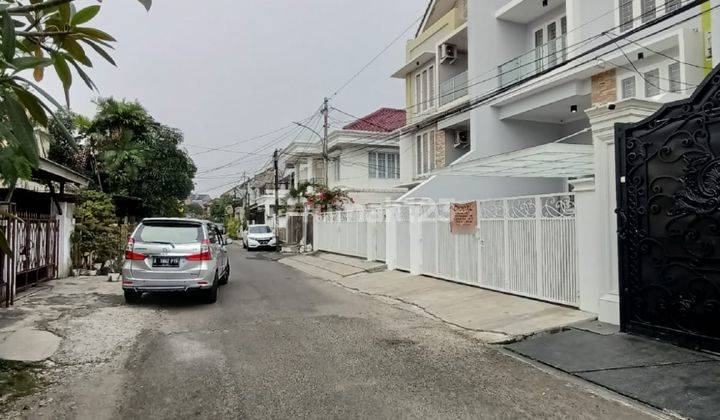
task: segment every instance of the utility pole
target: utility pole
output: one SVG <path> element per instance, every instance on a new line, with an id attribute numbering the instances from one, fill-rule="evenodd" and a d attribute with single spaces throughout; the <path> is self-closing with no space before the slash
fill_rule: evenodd
<path id="1" fill-rule="evenodd" d="M 329 165 L 328 152 L 328 129 L 329 125 L 328 121 L 329 117 L 329 99 L 326 97 L 323 104 L 324 126 L 323 124 L 324 132 L 322 144 L 322 152 L 324 164 L 324 184 L 327 189 L 329 185 L 328 180 L 328 169 Z"/>
<path id="2" fill-rule="evenodd" d="M 279 200 L 278 190 L 279 178 L 278 162 L 279 154 L 277 149 L 273 153 L 274 171 L 274 184 L 275 202 L 274 221 L 274 225 L 276 240 L 277 242 L 278 228 L 278 222 Z"/>

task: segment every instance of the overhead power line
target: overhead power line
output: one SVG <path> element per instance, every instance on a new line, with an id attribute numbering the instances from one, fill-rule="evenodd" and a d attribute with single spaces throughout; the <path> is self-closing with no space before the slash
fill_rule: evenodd
<path id="1" fill-rule="evenodd" d="M 331 95 L 329 99 L 336 97 L 339 93 L 349 85 L 361 74 L 368 68 L 387 51 L 396 43 L 414 26 L 421 20 L 423 16 L 422 15 L 417 18 L 396 37 L 390 42 L 378 53 L 368 62 L 362 67 L 354 74 L 341 86 Z"/>

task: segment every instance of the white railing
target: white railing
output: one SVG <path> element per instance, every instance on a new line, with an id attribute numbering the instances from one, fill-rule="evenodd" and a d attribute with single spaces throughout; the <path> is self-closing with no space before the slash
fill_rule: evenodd
<path id="1" fill-rule="evenodd" d="M 394 204 L 384 208 L 327 213 L 315 216 L 315 249 L 387 262 L 388 268 L 406 270 L 414 274 L 423 274 L 491 289 L 578 307 L 578 281 L 577 248 L 575 232 L 575 203 L 573 194 L 554 194 L 478 201 L 478 225 L 474 235 L 456 235 L 451 233 L 449 219 L 450 205 L 432 203 Z"/>
<path id="2" fill-rule="evenodd" d="M 440 107 L 468 95 L 468 72 L 465 71 L 439 84 L 440 98 Z"/>

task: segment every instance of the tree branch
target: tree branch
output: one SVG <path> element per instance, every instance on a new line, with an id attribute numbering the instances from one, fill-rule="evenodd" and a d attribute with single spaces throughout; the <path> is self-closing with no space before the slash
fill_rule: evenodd
<path id="1" fill-rule="evenodd" d="M 10 14 L 23 14 L 28 12 L 32 12 L 44 10 L 50 8 L 71 2 L 75 0 L 48 0 L 42 3 L 32 4 L 23 6 L 13 7 L 5 9 L 6 12 Z"/>
<path id="2" fill-rule="evenodd" d="M 47 32 L 39 31 L 32 32 L 24 31 L 17 31 L 15 35 L 26 37 L 44 37 L 49 36 L 68 35 L 72 33 L 69 31 L 45 31 Z"/>

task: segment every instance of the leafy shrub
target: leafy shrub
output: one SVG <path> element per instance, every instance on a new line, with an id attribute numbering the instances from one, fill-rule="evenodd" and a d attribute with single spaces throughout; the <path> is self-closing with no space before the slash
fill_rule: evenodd
<path id="1" fill-rule="evenodd" d="M 114 205 L 111 197 L 101 192 L 89 189 L 81 191 L 79 201 L 74 213 L 76 224 L 71 238 L 73 245 L 73 263 L 76 268 L 92 269 L 94 264 L 99 263 L 104 267 L 108 261 L 114 261 L 121 257 L 125 239 L 122 228 L 117 224 Z"/>

